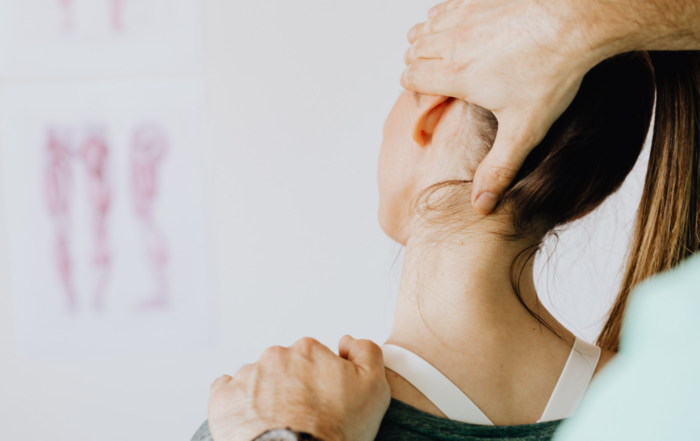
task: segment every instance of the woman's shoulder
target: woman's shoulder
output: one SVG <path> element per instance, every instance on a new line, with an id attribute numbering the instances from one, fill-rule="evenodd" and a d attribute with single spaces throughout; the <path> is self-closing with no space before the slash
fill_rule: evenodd
<path id="1" fill-rule="evenodd" d="M 386 377 L 391 389 L 391 396 L 399 402 L 406 403 L 413 407 L 422 411 L 439 417 L 446 418 L 446 415 L 442 412 L 422 393 L 409 382 L 401 376 L 390 369 L 386 367 Z"/>

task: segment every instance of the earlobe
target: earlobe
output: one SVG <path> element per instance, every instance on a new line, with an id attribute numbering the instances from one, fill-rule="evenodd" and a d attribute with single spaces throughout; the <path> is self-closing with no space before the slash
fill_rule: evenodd
<path id="1" fill-rule="evenodd" d="M 442 96 L 423 95 L 420 99 L 413 126 L 412 138 L 418 145 L 423 146 L 427 145 L 430 141 L 440 120 L 442 115 L 453 98 Z"/>

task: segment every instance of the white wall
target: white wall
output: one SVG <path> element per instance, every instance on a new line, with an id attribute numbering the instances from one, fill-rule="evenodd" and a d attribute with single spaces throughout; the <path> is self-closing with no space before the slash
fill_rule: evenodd
<path id="1" fill-rule="evenodd" d="M 0 439 L 74 441 L 188 439 L 205 418 L 209 384 L 214 378 L 255 360 L 264 347 L 275 344 L 287 345 L 303 336 L 312 336 L 333 347 L 345 333 L 381 342 L 390 329 L 400 268 L 395 262 L 401 250 L 384 237 L 377 223 L 376 163 L 384 118 L 398 95 L 406 33 L 413 23 L 423 20 L 434 0 L 326 2 L 318 0 L 249 2 L 225 0 L 205 1 L 206 67 L 210 107 L 219 141 L 201 149 L 207 168 L 207 227 L 217 278 L 214 282 L 215 339 L 211 345 L 192 352 L 156 352 L 141 356 L 27 357 L 16 342 L 15 300 L 11 293 L 6 234 L 0 234 Z M 540 282 L 544 298 L 550 297 L 563 318 L 584 336 L 591 338 L 612 294 L 626 241 L 625 229 L 633 213 L 643 175 L 642 163 L 634 180 L 603 210 L 564 235 Z M 0 231 L 5 232 L 4 215 L 0 210 Z"/>

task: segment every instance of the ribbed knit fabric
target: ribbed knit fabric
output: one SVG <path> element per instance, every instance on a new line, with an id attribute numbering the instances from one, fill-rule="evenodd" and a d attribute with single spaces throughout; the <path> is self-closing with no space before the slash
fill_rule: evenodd
<path id="1" fill-rule="evenodd" d="M 392 399 L 390 406 L 383 420 L 376 441 L 426 441 L 430 440 L 443 441 L 548 441 L 552 439 L 554 432 L 562 421 L 553 421 L 544 423 L 508 426 L 489 426 L 468 424 L 437 417 L 394 399 Z M 191 441 L 213 441 L 206 421 L 194 435 Z"/>
<path id="2" fill-rule="evenodd" d="M 550 441 L 562 420 L 533 424 L 505 426 L 494 426 L 476 425 L 459 422 L 435 416 L 417 409 L 393 398 L 391 404 L 383 420 L 376 441 L 425 441 L 429 440 L 444 441 L 479 441 L 483 440 L 496 441 Z"/>

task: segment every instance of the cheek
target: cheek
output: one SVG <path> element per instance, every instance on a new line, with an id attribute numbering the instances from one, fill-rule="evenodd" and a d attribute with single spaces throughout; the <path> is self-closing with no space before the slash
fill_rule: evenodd
<path id="1" fill-rule="evenodd" d="M 378 179 L 380 197 L 379 220 L 381 226 L 385 233 L 398 242 L 405 243 L 405 233 L 402 227 L 405 223 L 406 216 L 411 198 L 411 173 L 412 168 L 409 160 L 410 156 L 409 150 L 412 143 L 410 136 L 404 104 L 400 98 L 392 110 L 385 124 L 383 141 L 379 158 Z"/>
<path id="2" fill-rule="evenodd" d="M 385 140 L 380 154 L 378 179 L 380 200 L 379 209 L 379 223 L 384 232 L 393 239 L 397 240 L 398 231 L 397 231 L 401 216 L 403 201 L 401 201 L 400 192 L 399 188 L 400 178 L 396 173 L 389 148 L 387 148 Z"/>

